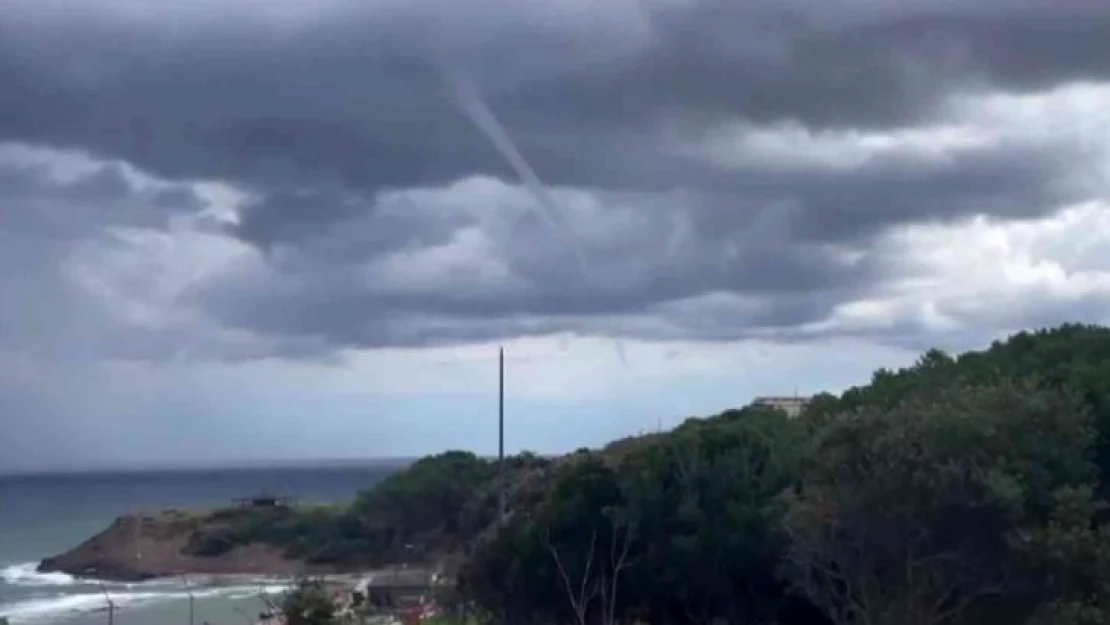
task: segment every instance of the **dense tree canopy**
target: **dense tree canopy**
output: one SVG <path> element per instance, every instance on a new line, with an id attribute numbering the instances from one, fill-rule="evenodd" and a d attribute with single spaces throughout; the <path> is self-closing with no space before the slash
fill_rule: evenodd
<path id="1" fill-rule="evenodd" d="M 281 513 L 229 522 L 221 533 L 197 537 L 193 547 L 202 552 L 259 539 L 321 561 L 387 561 L 454 554 L 462 560 L 455 608 L 491 621 L 521 625 L 701 624 L 968 625 L 975 623 L 1090 625 L 1110 622 L 1110 480 L 1110 328 L 1070 325 L 1015 336 L 986 350 L 954 356 L 932 349 L 908 369 L 876 372 L 870 383 L 841 394 L 816 396 L 797 419 L 775 409 L 751 407 L 685 423 L 670 432 L 620 441 L 599 451 L 582 450 L 552 461 L 525 454 L 508 461 L 509 515 L 498 520 L 496 464 L 463 452 L 447 452 L 418 462 L 359 496 L 351 507 Z"/>
<path id="2" fill-rule="evenodd" d="M 1005 622 L 1025 622 L 1038 605 L 1039 593 L 1056 591 L 1043 567 L 1030 567 L 1021 556 L 1025 537 L 1045 527 L 1071 495 L 1094 487 L 1095 470 L 1084 450 L 1092 446 L 1094 435 L 1082 406 L 1065 395 L 1039 391 L 1026 384 L 1003 383 L 998 386 L 931 390 L 890 408 L 864 406 L 834 421 L 818 433 L 814 456 L 798 488 L 788 493 L 790 511 L 785 524 L 790 537 L 787 563 L 791 580 L 837 624 L 924 625 L 961 622 L 963 616 L 989 604 L 992 618 L 1005 614 Z"/>
<path id="3" fill-rule="evenodd" d="M 976 623 L 1106 623 L 1110 583 L 1110 533 L 1101 523 L 1110 436 L 1110 329 L 1066 325 L 1059 329 L 1019 334 L 984 351 L 954 357 L 933 349 L 907 370 L 877 372 L 870 384 L 841 394 L 816 396 L 802 416 L 792 420 L 777 410 L 749 408 L 689 421 L 663 436 L 620 443 L 620 453 L 576 453 L 548 478 L 545 495 L 516 507 L 509 522 L 475 549 L 464 572 L 464 594 L 491 614 L 501 613 L 512 622 L 557 623 L 805 623 L 929 625 Z"/>
<path id="4" fill-rule="evenodd" d="M 464 451 L 449 451 L 417 461 L 358 495 L 349 505 L 228 509 L 215 512 L 191 538 L 185 550 L 192 555 L 217 556 L 243 544 L 262 543 L 282 548 L 288 556 L 312 564 L 351 568 L 398 563 L 417 563 L 461 551 L 494 523 L 497 506 L 497 463 Z M 528 452 L 506 458 L 506 480 L 520 490 L 542 473 L 549 461 Z"/>

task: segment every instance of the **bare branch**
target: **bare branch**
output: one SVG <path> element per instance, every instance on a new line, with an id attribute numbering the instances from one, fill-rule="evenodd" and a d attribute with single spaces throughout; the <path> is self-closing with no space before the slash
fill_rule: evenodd
<path id="1" fill-rule="evenodd" d="M 612 531 L 609 564 L 612 574 L 608 591 L 603 588 L 603 596 L 606 619 L 606 625 L 614 625 L 616 618 L 616 606 L 619 587 L 619 581 L 620 573 L 630 564 L 628 558 L 635 531 L 635 524 L 628 517 L 617 523 L 615 511 L 610 520 Z M 622 534 L 622 539 L 618 541 L 618 534 Z M 624 532 L 620 531 L 623 526 Z M 620 547 L 617 547 L 619 541 Z"/>
<path id="2" fill-rule="evenodd" d="M 587 596 L 587 590 L 590 580 L 590 576 L 596 544 L 597 533 L 595 529 L 591 534 L 589 551 L 578 594 L 575 594 L 570 577 L 563 564 L 557 549 L 551 541 L 549 529 L 545 531 L 545 543 L 554 560 L 565 586 L 569 601 L 578 621 L 579 625 L 585 625 L 589 602 L 597 592 L 597 586 L 592 586 L 593 590 Z"/>

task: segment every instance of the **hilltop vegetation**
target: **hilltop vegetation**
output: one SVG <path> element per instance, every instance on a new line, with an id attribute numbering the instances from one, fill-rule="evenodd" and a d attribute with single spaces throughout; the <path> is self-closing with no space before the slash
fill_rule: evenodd
<path id="1" fill-rule="evenodd" d="M 520 625 L 701 624 L 968 625 L 980 623 L 1090 625 L 1110 622 L 1110 392 L 1110 328 L 1070 325 L 1051 330 L 1019 334 L 984 351 L 954 357 L 934 349 L 904 371 L 877 371 L 870 383 L 839 395 L 821 395 L 795 420 L 774 409 L 751 407 L 687 421 L 670 432 L 622 441 L 597 451 L 582 450 L 551 461 L 527 454 L 508 459 L 509 515 L 497 524 L 497 464 L 457 450 L 426 458 L 369 489 L 347 507 L 226 512 L 193 534 L 185 550 L 196 555 L 219 555 L 244 544 L 264 543 L 304 562 L 345 567 L 450 558 L 459 564 L 454 610 L 469 622 L 499 621 Z"/>
<path id="2" fill-rule="evenodd" d="M 460 551 L 494 521 L 497 503 L 496 464 L 464 451 L 451 451 L 421 459 L 358 495 L 350 505 L 230 509 L 214 512 L 192 535 L 184 551 L 187 555 L 218 557 L 240 546 L 259 543 L 282 549 L 286 557 L 315 565 L 329 565 L 345 569 L 399 562 L 419 562 Z M 516 483 L 530 471 L 541 470 L 549 462 L 529 453 L 510 458 L 506 470 Z"/>
<path id="3" fill-rule="evenodd" d="M 39 570 L 83 576 L 94 572 L 99 578 L 132 581 L 185 572 L 203 574 L 243 573 L 280 575 L 295 572 L 322 574 L 364 570 L 394 563 L 441 563 L 459 555 L 494 523 L 497 508 L 496 463 L 457 450 L 422 459 L 381 481 L 347 504 L 324 506 L 286 506 L 238 507 L 205 512 L 166 511 L 155 514 L 130 514 L 119 518 L 108 528 L 68 551 L 42 560 Z M 509 482 L 522 494 L 536 484 L 550 462 L 528 453 L 509 458 L 506 472 Z"/>
<path id="4" fill-rule="evenodd" d="M 1099 514 L 1106 508 L 1107 409 L 1110 389 L 1110 329 L 1069 325 L 1055 330 L 1020 334 L 985 351 L 954 357 L 930 350 L 911 369 L 877 372 L 871 383 L 838 396 L 822 395 L 796 420 L 772 410 L 750 408 L 687 422 L 672 432 L 627 449 L 617 461 L 602 454 L 582 454 L 552 467 L 541 497 L 516 504 L 504 528 L 474 547 L 465 564 L 460 589 L 472 609 L 505 616 L 510 623 L 817 623 L 891 625 L 998 623 L 1110 623 L 1110 535 Z"/>
<path id="5" fill-rule="evenodd" d="M 527 454 L 510 460 L 510 514 L 500 528 L 496 523 L 496 465 L 469 454 L 455 451 L 426 458 L 359 496 L 351 507 L 241 519 L 227 526 L 226 535 L 197 537 L 197 548 L 261 541 L 284 546 L 290 555 L 327 563 L 410 561 L 453 553 L 461 559 L 457 609 L 473 615 L 498 615 L 513 624 L 714 623 L 929 625 L 976 623 L 1074 624 L 1110 622 L 1110 527 L 1103 524 L 1110 472 L 1110 329 L 1071 325 L 1052 330 L 1019 334 L 986 350 L 953 357 L 933 349 L 907 370 L 876 372 L 871 383 L 837 395 L 821 395 L 795 420 L 774 409 L 750 407 L 703 419 L 691 418 L 674 430 L 548 461 Z"/>

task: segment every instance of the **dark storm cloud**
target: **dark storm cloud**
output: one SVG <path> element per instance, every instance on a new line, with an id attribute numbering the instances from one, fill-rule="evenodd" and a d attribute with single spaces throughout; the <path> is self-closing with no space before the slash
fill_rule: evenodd
<path id="1" fill-rule="evenodd" d="M 362 278 L 364 267 L 407 248 L 419 251 L 447 244 L 463 228 L 477 225 L 462 212 L 393 199 L 385 211 L 368 196 L 283 193 L 267 198 L 265 207 L 249 209 L 241 231 L 255 240 L 296 242 L 296 247 L 272 265 L 268 283 L 253 282 L 248 294 L 232 281 L 223 293 L 207 294 L 205 304 L 226 323 L 276 334 L 322 337 L 337 345 L 371 345 L 430 341 L 430 331 L 410 335 L 397 331 L 408 319 L 427 314 L 443 321 L 428 327 L 444 330 L 452 323 L 470 327 L 495 318 L 507 334 L 521 326 L 536 334 L 552 327 L 605 327 L 604 317 L 651 314 L 653 307 L 713 293 L 738 293 L 768 301 L 760 310 L 742 314 L 729 310 L 708 317 L 684 307 L 666 311 L 670 329 L 659 335 L 727 339 L 820 320 L 840 304 L 881 283 L 889 270 L 865 257 L 855 263 L 843 260 L 845 251 L 863 252 L 880 227 L 891 222 L 945 220 L 981 212 L 1027 217 L 1049 213 L 1062 203 L 1084 198 L 1089 189 L 1071 179 L 1076 161 L 1060 158 L 1061 150 L 972 149 L 939 163 L 891 158 L 872 166 L 834 173 L 817 169 L 740 176 L 731 192 L 691 192 L 661 197 L 654 194 L 600 194 L 598 211 L 627 211 L 635 227 L 609 230 L 583 244 L 588 276 L 580 276 L 569 248 L 524 206 L 533 200 L 520 190 L 503 229 L 488 231 L 497 259 L 504 263 L 511 279 L 486 286 L 446 280 L 430 293 L 377 287 Z M 689 218 L 689 237 L 671 251 L 675 215 Z M 644 329 L 610 324 L 612 333 L 644 335 Z M 596 226 L 598 215 L 586 213 L 578 226 L 585 231 Z M 466 268 L 472 258 L 457 259 Z"/>
<path id="2" fill-rule="evenodd" d="M 265 244 L 305 240 L 339 222 L 373 211 L 372 199 L 332 187 L 279 190 L 254 200 L 243 207 L 240 221 L 234 229 L 237 234 L 249 240 Z"/>
<path id="3" fill-rule="evenodd" d="M 563 292 L 529 290 L 497 293 L 441 293 L 434 297 L 415 297 L 396 294 L 388 297 L 336 290 L 326 295 L 317 291 L 307 296 L 305 290 L 293 295 L 276 291 L 216 302 L 214 308 L 224 322 L 277 336 L 319 340 L 336 348 L 355 346 L 379 347 L 388 346 L 415 347 L 461 344 L 523 336 L 541 336 L 569 332 L 587 336 L 600 336 L 669 341 L 677 340 L 724 341 L 755 338 L 798 339 L 797 326 L 823 320 L 837 305 L 859 293 L 867 275 L 875 275 L 872 267 L 861 267 L 857 274 L 845 280 L 832 288 L 826 284 L 807 292 L 799 289 L 773 295 L 753 289 L 745 296 L 754 304 L 750 307 L 728 301 L 718 303 L 693 300 L 674 304 L 661 303 L 672 297 L 698 295 L 696 287 L 678 288 L 678 283 L 662 284 L 667 290 L 600 297 L 595 294 L 574 295 Z M 751 268 L 782 276 L 783 265 L 796 264 L 796 259 L 772 259 Z M 806 276 L 814 271 L 812 264 L 803 266 Z M 284 351 L 280 342 L 274 349 Z"/>
<path id="4" fill-rule="evenodd" d="M 569 251 L 551 236 L 550 230 L 522 205 L 532 200 L 524 190 L 514 189 L 515 203 L 490 206 L 491 216 L 480 217 L 480 211 L 439 211 L 432 200 L 405 202 L 395 198 L 287 249 L 261 270 L 207 286 L 192 295 L 225 324 L 271 335 L 319 339 L 336 346 L 421 345 L 563 331 L 663 339 L 728 339 L 822 319 L 837 305 L 883 277 L 883 269 L 865 257 L 848 260 L 844 250 L 824 243 L 794 240 L 778 224 L 790 214 L 760 214 L 753 223 L 733 225 L 708 238 L 691 229 L 689 238 L 674 241 L 674 218 L 696 208 L 665 203 L 652 208 L 651 196 L 602 198 L 598 206 L 580 216 L 588 275 L 581 276 Z M 726 302 L 710 315 L 698 310 L 697 299 L 708 294 L 741 294 L 757 303 L 749 309 Z M 465 235 L 479 229 L 488 240 L 484 247 L 458 248 Z M 486 261 L 502 266 L 505 275 L 492 280 L 470 279 L 481 274 Z M 423 263 L 452 254 L 427 274 Z M 604 215 L 624 210 L 621 220 L 606 225 Z M 692 299 L 689 306 L 666 305 Z M 350 253 L 357 241 L 361 252 Z M 388 281 L 390 271 L 402 273 Z M 430 279 L 432 285 L 412 287 Z M 387 284 L 370 276 L 385 276 Z"/>
<path id="5" fill-rule="evenodd" d="M 215 177 L 267 185 L 293 177 L 300 181 L 341 182 L 370 189 L 434 184 L 477 173 L 509 173 L 497 155 L 461 116 L 440 77 L 445 59 L 473 70 L 489 100 L 547 182 L 589 186 L 680 185 L 683 181 L 656 175 L 677 165 L 652 132 L 663 121 L 702 123 L 739 119 L 763 122 L 794 120 L 810 128 L 891 127 L 930 118 L 941 99 L 958 90 L 993 88 L 1032 89 L 1110 73 L 1110 8 L 1094 2 L 877 3 L 755 2 L 614 3 L 613 8 L 573 5 L 549 11 L 494 2 L 384 5 L 359 9 L 345 5 L 296 27 L 283 29 L 229 15 L 225 23 L 172 21 L 135 23 L 113 18 L 112 3 L 75 11 L 70 19 L 35 9 L 36 4 L 6 0 L 0 43 L 0 92 L 5 94 L 0 133 L 7 138 L 95 149 L 173 177 Z M 589 27 L 601 16 L 611 28 Z"/>
<path id="6" fill-rule="evenodd" d="M 732 237 L 738 229 L 747 228 L 756 213 L 789 210 L 790 229 L 797 237 L 812 240 L 863 240 L 894 224 L 949 220 L 975 214 L 987 214 L 1013 219 L 1047 214 L 1066 203 L 1091 197 L 1090 173 L 1092 164 L 1080 150 L 1065 145 L 993 145 L 956 151 L 939 160 L 913 155 L 883 156 L 858 167 L 844 169 L 814 166 L 783 169 L 755 163 L 738 171 L 701 172 L 701 192 L 692 192 L 692 202 L 675 208 L 688 209 L 703 238 Z M 698 174 L 691 174 L 687 180 L 698 180 Z"/>
<path id="7" fill-rule="evenodd" d="M 127 175 L 124 165 L 110 162 L 93 165 L 82 165 L 72 172 L 59 174 L 58 168 L 43 158 L 20 158 L 14 151 L 0 155 L 0 226 L 10 234 L 49 239 L 67 239 L 84 236 L 108 226 L 163 227 L 175 215 L 193 214 L 204 207 L 205 203 L 191 186 L 161 182 L 147 185 Z"/>
<path id="8" fill-rule="evenodd" d="M 756 149 L 720 157 L 695 150 L 733 125 L 750 133 L 795 129 L 812 139 L 918 129 L 949 120 L 955 95 L 1040 91 L 1072 81 L 1110 77 L 1110 5 L 1101 2 L 916 0 L 905 2 L 784 0 L 597 3 L 435 2 L 321 4 L 319 12 L 294 19 L 273 6 L 164 6 L 138 17 L 111 2 L 74 6 L 63 15 L 26 0 L 0 0 L 0 141 L 75 148 L 172 180 L 215 179 L 249 196 L 225 231 L 262 250 L 260 264 L 195 285 L 188 301 L 224 327 L 288 339 L 290 356 L 328 346 L 421 345 L 560 331 L 711 340 L 789 334 L 789 329 L 820 320 L 885 280 L 890 270 L 867 254 L 872 238 L 892 226 L 986 214 L 1007 218 L 1039 216 L 1102 192 L 1090 185 L 1091 162 L 1065 141 L 993 142 L 947 150 L 941 158 L 912 151 L 781 163 Z M 163 228 L 170 214 L 195 214 L 203 204 L 184 183 L 140 192 L 114 164 L 54 189 L 33 169 L 0 173 L 0 192 L 19 213 L 57 215 L 57 207 L 94 206 L 72 227 L 88 234 L 113 223 Z M 568 193 L 589 194 L 597 206 L 572 210 L 573 246 L 536 218 L 535 199 L 517 188 L 507 200 L 451 186 L 481 175 L 513 182 L 515 171 L 459 108 L 444 73 L 452 68 L 469 75 L 534 170 L 569 205 Z M 576 269 L 574 245 L 581 245 L 587 276 Z M 455 204 L 421 196 L 413 191 L 457 197 Z"/>
<path id="9" fill-rule="evenodd" d="M 709 0 L 688 11 L 685 6 L 657 13 L 653 23 L 657 40 L 647 53 L 610 75 L 582 76 L 576 88 L 522 93 L 520 105 L 507 107 L 515 111 L 543 105 L 590 111 L 612 123 L 631 114 L 633 119 L 650 118 L 669 108 L 706 116 L 739 117 L 762 122 L 792 119 L 811 127 L 890 127 L 930 117 L 934 107 L 952 91 L 987 88 L 1037 90 L 1073 80 L 1105 78 L 1110 70 L 1101 60 L 1110 54 L 1110 6 L 1100 2 L 994 1 L 971 3 L 941 1 L 877 2 L 736 2 Z M 560 92 L 571 99 L 559 101 Z"/>
<path id="10" fill-rule="evenodd" d="M 0 350 L 45 354 L 72 360 L 95 355 L 103 345 L 105 353 L 112 351 L 108 337 L 111 320 L 67 275 L 66 262 L 79 246 L 105 238 L 107 228 L 164 228 L 173 217 L 193 214 L 205 204 L 190 186 L 146 180 L 138 176 L 129 176 L 120 163 L 88 163 L 77 157 L 62 158 L 36 150 L 0 149 Z"/>

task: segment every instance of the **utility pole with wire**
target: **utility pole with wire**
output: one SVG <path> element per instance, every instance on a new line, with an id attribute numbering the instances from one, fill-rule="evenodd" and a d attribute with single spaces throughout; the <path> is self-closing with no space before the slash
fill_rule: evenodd
<path id="1" fill-rule="evenodd" d="M 107 612 L 108 616 L 108 625 L 114 625 L 114 619 L 116 607 L 108 592 L 106 587 L 102 581 L 98 581 L 98 585 L 105 599 L 108 610 Z"/>
<path id="2" fill-rule="evenodd" d="M 507 498 L 507 488 L 505 472 L 504 447 L 504 348 L 500 346 L 499 351 L 499 446 L 498 467 L 499 491 L 499 523 L 503 523 L 506 514 Z"/>
<path id="3" fill-rule="evenodd" d="M 183 582 L 186 590 L 189 603 L 189 625 L 194 625 L 195 621 L 195 597 L 187 575 L 184 571 L 181 576 Z"/>
<path id="4" fill-rule="evenodd" d="M 498 514 L 498 529 L 503 528 L 506 519 L 507 489 L 504 461 L 504 348 L 502 345 L 499 349 L 499 388 L 498 457 L 498 483 L 499 491 Z M 501 604 L 500 625 L 508 625 L 507 605 Z"/>

